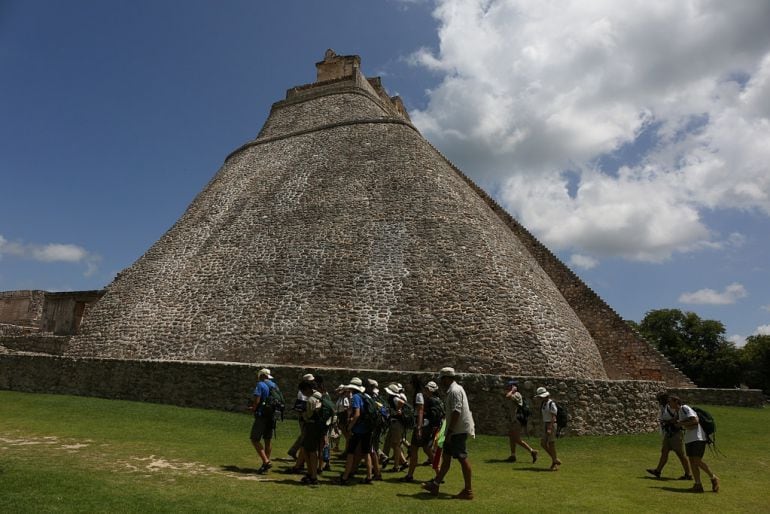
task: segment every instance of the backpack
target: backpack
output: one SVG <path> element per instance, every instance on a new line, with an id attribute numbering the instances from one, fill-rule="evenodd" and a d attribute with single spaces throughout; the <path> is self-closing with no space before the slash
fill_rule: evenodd
<path id="1" fill-rule="evenodd" d="M 435 428 L 439 426 L 445 416 L 445 412 L 444 403 L 438 398 L 432 397 L 428 399 L 427 411 L 426 409 L 425 417 L 429 420 L 429 427 Z"/>
<path id="2" fill-rule="evenodd" d="M 413 407 L 407 403 L 404 403 L 401 408 L 401 414 L 400 418 L 404 428 L 409 429 L 414 427 L 416 419 L 415 412 Z"/>
<path id="3" fill-rule="evenodd" d="M 532 413 L 529 401 L 525 398 L 522 398 L 522 405 L 517 408 L 516 417 L 517 421 L 524 427 L 527 427 L 528 420 Z M 558 413 L 557 415 L 557 424 L 558 422 Z"/>
<path id="4" fill-rule="evenodd" d="M 375 400 L 369 396 L 361 393 L 361 395 L 364 405 L 361 414 L 364 423 L 368 430 L 371 432 L 379 428 L 381 429 L 385 425 L 382 410 Z"/>
<path id="5" fill-rule="evenodd" d="M 273 386 L 269 386 L 269 394 L 265 401 L 265 406 L 270 413 L 273 414 L 280 412 L 282 421 L 284 419 L 285 403 L 283 395 L 277 385 Z"/>
<path id="6" fill-rule="evenodd" d="M 317 412 L 316 422 L 321 428 L 328 427 L 331 423 L 335 413 L 336 406 L 331 400 L 328 396 L 324 396 L 321 400 L 321 405 Z"/>
<path id="7" fill-rule="evenodd" d="M 552 400 L 551 401 L 555 404 L 557 408 L 556 423 L 557 426 L 556 437 L 561 437 L 563 431 L 567 426 L 569 422 L 569 413 L 563 404 L 559 404 Z"/>
<path id="8" fill-rule="evenodd" d="M 698 407 L 691 407 L 695 412 L 697 414 L 700 425 L 707 437 L 707 443 L 711 445 L 715 444 L 716 423 L 712 415 L 708 412 Z"/>

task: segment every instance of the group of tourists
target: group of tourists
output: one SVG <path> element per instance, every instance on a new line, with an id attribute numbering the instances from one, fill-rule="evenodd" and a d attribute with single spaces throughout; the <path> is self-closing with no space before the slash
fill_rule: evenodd
<path id="1" fill-rule="evenodd" d="M 423 385 L 416 375 L 412 380 L 413 397 L 408 398 L 401 383 L 391 383 L 382 388 L 376 380 L 354 377 L 335 388 L 335 400 L 327 390 L 322 377 L 306 374 L 299 385 L 296 399 L 292 408 L 298 415 L 300 434 L 288 451 L 294 462 L 287 473 L 304 473 L 302 484 L 317 485 L 319 474 L 331 470 L 330 458 L 332 451 L 341 451 L 345 462 L 343 471 L 336 482 L 342 485 L 351 484 L 353 476 L 361 467 L 365 473 L 360 483 L 368 484 L 382 479 L 382 473 L 390 465 L 390 472 L 406 472 L 399 480 L 403 482 L 415 482 L 414 473 L 421 460 L 420 451 L 427 459 L 420 464 L 431 466 L 435 472 L 434 478 L 420 485 L 433 496 L 437 495 L 454 459 L 460 462 L 465 487 L 453 498 L 473 499 L 472 470 L 466 447 L 468 437 L 475 437 L 475 425 L 466 392 L 456 380 L 457 375 L 452 367 L 445 367 L 438 372 L 438 383 L 431 381 Z M 274 466 L 271 457 L 273 436 L 277 419 L 288 406 L 269 369 L 264 368 L 258 371 L 258 380 L 249 409 L 254 413 L 251 441 L 262 463 L 257 472 L 266 473 Z M 529 452 L 533 463 L 537 461 L 538 453 L 523 440 L 529 414 L 529 404 L 518 391 L 518 381 L 511 380 L 506 384 L 505 397 L 509 404 L 510 442 L 510 462 L 516 462 L 516 447 L 520 446 Z M 558 470 L 561 463 L 556 454 L 556 415 L 559 409 L 545 388 L 539 387 L 535 397 L 540 399 L 544 430 L 541 445 L 551 458 L 551 470 Z M 445 395 L 443 401 L 439 396 L 440 389 Z"/>
<path id="2" fill-rule="evenodd" d="M 657 467 L 645 470 L 652 475 L 659 479 L 668 460 L 669 453 L 673 452 L 678 458 L 683 469 L 683 473 L 678 480 L 692 480 L 694 483 L 690 491 L 701 494 L 704 490 L 701 479 L 701 471 L 705 472 L 710 479 L 712 492 L 718 492 L 720 488 L 720 480 L 703 459 L 709 438 L 700 421 L 699 416 L 695 409 L 685 404 L 677 395 L 671 395 L 666 392 L 661 392 L 656 397 L 659 403 L 660 409 L 659 419 L 662 442 L 660 458 Z"/>
<path id="3" fill-rule="evenodd" d="M 293 409 L 298 415 L 300 434 L 288 451 L 294 462 L 287 473 L 303 473 L 302 484 L 316 485 L 320 474 L 331 470 L 330 458 L 332 451 L 340 451 L 346 464 L 336 483 L 347 486 L 360 467 L 366 473 L 360 483 L 368 484 L 382 479 L 382 472 L 391 464 L 390 472 L 405 472 L 400 481 L 415 482 L 414 474 L 422 451 L 427 459 L 422 464 L 431 466 L 435 472 L 434 478 L 420 485 L 433 496 L 437 495 L 454 459 L 460 462 L 465 487 L 453 498 L 473 499 L 472 470 L 466 447 L 468 437 L 475 437 L 475 425 L 465 389 L 457 383 L 455 369 L 446 366 L 438 372 L 438 383 L 431 381 L 423 385 L 415 375 L 412 380 L 413 395 L 410 402 L 401 383 L 390 383 L 381 390 L 377 380 L 354 377 L 335 388 L 335 400 L 327 390 L 322 377 L 306 374 L 299 385 Z M 671 451 L 676 454 L 683 468 L 682 480 L 694 480 L 692 492 L 702 492 L 701 471 L 709 475 L 713 492 L 719 491 L 720 481 L 703 459 L 708 439 L 699 422 L 697 413 L 676 396 L 662 393 L 657 396 L 660 406 L 660 423 L 663 442 L 658 466 L 646 471 L 659 479 Z M 251 441 L 262 463 L 258 473 L 267 473 L 273 466 L 271 458 L 273 436 L 277 419 L 286 407 L 285 400 L 268 368 L 258 371 L 258 380 L 249 409 L 254 413 Z M 517 446 L 528 452 L 534 464 L 540 454 L 523 439 L 531 412 L 529 402 L 518 390 L 518 382 L 510 379 L 505 385 L 504 398 L 509 426 L 510 462 L 516 462 Z M 538 387 L 534 399 L 538 401 L 542 425 L 541 446 L 551 459 L 550 470 L 555 472 L 562 466 L 556 448 L 560 408 L 545 387 Z M 446 394 L 443 402 L 439 397 L 440 389 Z"/>

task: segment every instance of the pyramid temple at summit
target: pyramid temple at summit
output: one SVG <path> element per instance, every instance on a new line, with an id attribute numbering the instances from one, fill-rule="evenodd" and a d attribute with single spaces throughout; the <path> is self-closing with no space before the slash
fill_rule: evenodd
<path id="1" fill-rule="evenodd" d="M 606 380 L 655 380 L 689 388 L 693 384 L 634 331 L 567 267 L 428 142 L 412 124 L 400 98 L 388 96 L 379 79 L 363 76 L 359 56 L 340 56 L 329 50 L 317 65 L 317 81 L 289 89 L 284 100 L 276 102 L 257 137 L 235 150 L 168 232 L 108 286 L 103 297 L 88 307 L 78 331 L 64 351 L 64 356 L 140 360 L 214 361 L 382 370 L 429 370 L 450 364 L 461 372 Z"/>

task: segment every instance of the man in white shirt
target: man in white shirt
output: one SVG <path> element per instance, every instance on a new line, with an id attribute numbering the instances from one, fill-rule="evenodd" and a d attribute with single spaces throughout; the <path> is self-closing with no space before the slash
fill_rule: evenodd
<path id="1" fill-rule="evenodd" d="M 690 466 L 694 480 L 694 484 L 691 490 L 693 492 L 702 493 L 704 490 L 701 481 L 700 471 L 702 470 L 706 472 L 710 478 L 713 492 L 718 492 L 720 487 L 720 480 L 711 470 L 702 458 L 704 454 L 708 439 L 699 422 L 697 414 L 691 407 L 683 403 L 681 399 L 677 396 L 671 395 L 668 400 L 670 408 L 678 413 L 678 420 L 676 426 L 684 427 L 685 431 L 684 439 L 685 445 L 685 452 L 690 462 Z"/>
<path id="2" fill-rule="evenodd" d="M 552 462 L 550 469 L 552 471 L 557 471 L 562 463 L 558 458 L 556 448 L 556 439 L 558 407 L 554 401 L 550 398 L 550 394 L 545 387 L 539 387 L 536 391 L 536 397 L 541 398 L 541 413 L 544 426 L 544 431 L 541 440 L 541 445 L 546 451 L 551 458 Z"/>
<path id="3" fill-rule="evenodd" d="M 454 368 L 446 367 L 440 370 L 439 376 L 441 384 L 447 391 L 447 396 L 445 402 L 445 410 L 447 419 L 443 449 L 443 457 L 440 469 L 433 480 L 423 483 L 422 487 L 434 496 L 438 495 L 440 484 L 449 470 L 452 458 L 459 459 L 464 479 L 464 489 L 453 497 L 457 499 L 472 500 L 473 496 L 471 481 L 471 467 L 467 454 L 466 443 L 468 436 L 475 437 L 475 425 L 469 406 L 467 396 L 463 388 L 456 381 L 456 374 Z"/>

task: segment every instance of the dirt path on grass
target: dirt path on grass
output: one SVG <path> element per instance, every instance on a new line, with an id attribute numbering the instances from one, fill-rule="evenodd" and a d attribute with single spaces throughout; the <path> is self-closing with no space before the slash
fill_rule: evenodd
<path id="1" fill-rule="evenodd" d="M 56 436 L 24 436 L 18 433 L 0 433 L 0 456 L 27 455 L 35 455 L 56 458 L 57 455 L 75 457 L 87 467 L 119 473 L 129 473 L 144 476 L 172 480 L 180 476 L 222 476 L 238 480 L 255 481 L 270 481 L 269 476 L 257 474 L 257 469 L 243 468 L 233 465 L 214 466 L 198 462 L 190 462 L 169 458 L 157 454 L 128 456 L 123 455 L 117 456 L 111 445 L 106 443 L 98 443 L 90 439 L 61 438 Z"/>

